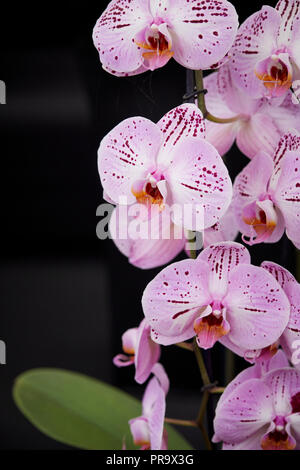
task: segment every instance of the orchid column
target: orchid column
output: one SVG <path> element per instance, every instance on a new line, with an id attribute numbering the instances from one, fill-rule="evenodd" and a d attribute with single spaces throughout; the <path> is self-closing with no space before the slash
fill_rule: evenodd
<path id="1" fill-rule="evenodd" d="M 142 304 L 145 317 L 138 328 L 131 328 L 122 336 L 124 355 L 118 355 L 113 362 L 119 367 L 134 365 L 136 382 L 143 383 L 152 375 L 145 392 L 141 416 L 129 421 L 134 443 L 145 450 L 167 449 L 167 437 L 164 422 L 200 428 L 208 449 L 213 448 L 203 422 L 210 394 L 223 392 L 223 388 L 212 385 L 200 350 L 209 350 L 218 342 L 247 361 L 256 364 L 251 370 L 258 374 L 263 385 L 256 386 L 273 394 L 268 400 L 258 393 L 259 406 L 254 401 L 253 392 L 242 390 L 241 397 L 247 396 L 258 414 L 267 407 L 269 430 L 265 433 L 250 425 L 239 435 L 242 425 L 226 401 L 232 394 L 225 392 L 217 408 L 215 441 L 224 441 L 224 448 L 247 448 L 251 445 L 265 449 L 295 449 L 300 433 L 298 422 L 298 377 L 285 358 L 283 351 L 277 352 L 280 345 L 287 355 L 287 331 L 292 323 L 298 326 L 297 294 L 288 296 L 284 284 L 264 266 L 253 266 L 247 248 L 234 241 L 240 229 L 247 245 L 279 241 L 284 230 L 295 245 L 299 245 L 300 221 L 298 206 L 300 199 L 299 137 L 298 130 L 300 114 L 290 88 L 299 71 L 296 43 L 299 29 L 299 1 L 280 1 L 275 9 L 268 7 L 253 15 L 238 29 L 238 19 L 234 7 L 225 0 L 112 0 L 97 22 L 92 35 L 103 69 L 118 77 L 128 77 L 161 68 L 173 58 L 195 76 L 196 90 L 187 90 L 190 101 L 171 110 L 156 124 L 144 117 L 127 118 L 102 138 L 98 154 L 98 166 L 105 199 L 116 206 L 110 222 L 110 232 L 118 248 L 137 268 L 146 269 L 167 264 L 184 249 L 193 258 L 173 263 L 163 269 L 145 288 Z M 195 352 L 204 386 L 204 392 L 197 419 L 191 421 L 164 417 L 169 383 L 165 370 L 159 362 L 160 346 L 176 345 Z M 233 184 L 221 156 L 228 152 L 235 140 L 240 150 L 252 160 Z M 278 402 L 273 380 L 290 380 L 284 410 Z M 187 245 L 200 231 L 204 239 L 203 247 Z M 227 415 L 231 413 L 236 427 L 231 434 L 228 430 Z M 203 70 L 220 69 L 203 79 Z M 272 400 L 276 402 L 276 416 L 271 414 Z M 287 372 L 273 373 L 274 364 Z M 275 353 L 280 359 L 270 363 Z"/>

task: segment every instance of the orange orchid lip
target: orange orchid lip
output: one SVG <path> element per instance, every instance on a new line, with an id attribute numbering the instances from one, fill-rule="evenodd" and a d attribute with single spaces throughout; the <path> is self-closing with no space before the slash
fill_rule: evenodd
<path id="1" fill-rule="evenodd" d="M 276 431 L 271 432 L 266 436 L 264 438 L 261 443 L 261 446 L 263 450 L 292 450 L 295 448 L 296 444 L 292 442 L 289 436 L 286 431 L 280 431 L 274 430 Z"/>
<path id="2" fill-rule="evenodd" d="M 134 444 L 137 446 L 149 446 L 150 448 L 150 442 L 146 440 L 139 439 L 135 439 L 137 440 L 134 440 Z"/>
<path id="3" fill-rule="evenodd" d="M 145 185 L 142 189 L 140 188 L 135 189 L 137 188 L 132 187 L 131 192 L 132 190 L 132 194 L 136 197 L 138 203 L 148 205 L 154 204 L 158 204 L 161 210 L 163 210 L 164 206 L 164 200 L 157 186 L 154 186 L 149 182 L 145 184 Z"/>
<path id="4" fill-rule="evenodd" d="M 156 56 L 157 55 L 157 50 L 153 50 L 153 52 L 146 52 L 142 54 L 144 59 L 149 60 L 150 60 Z M 162 51 L 158 51 L 159 55 L 162 56 L 167 56 L 168 58 L 172 58 L 174 54 L 174 52 L 166 50 Z"/>
<path id="5" fill-rule="evenodd" d="M 158 38 L 152 37 L 149 38 L 149 44 L 145 42 L 141 43 L 135 40 L 135 43 L 140 47 L 147 50 L 151 50 L 155 51 L 159 50 L 161 52 L 168 50 L 171 51 L 171 49 L 172 45 L 170 41 L 167 41 L 162 33 L 158 33 Z"/>
<path id="6" fill-rule="evenodd" d="M 128 355 L 133 357 L 134 359 L 135 353 L 135 352 L 133 348 L 129 348 L 123 347 L 123 349 L 124 353 L 128 354 Z"/>
<path id="7" fill-rule="evenodd" d="M 142 49 L 150 52 L 145 52 L 141 55 L 143 55 L 144 59 L 149 60 L 153 59 L 156 56 L 166 56 L 170 59 L 175 53 L 171 50 L 172 46 L 172 42 L 166 40 L 165 36 L 159 32 L 157 37 L 153 37 L 155 36 L 149 38 L 149 43 L 145 42 L 141 43 L 135 40 L 135 43 Z"/>
<path id="8" fill-rule="evenodd" d="M 268 73 L 263 74 L 259 74 L 255 69 L 255 74 L 259 80 L 261 80 L 267 89 L 272 91 L 277 88 L 289 89 L 292 86 L 293 80 L 291 73 L 285 74 L 287 73 L 284 73 L 278 69 L 277 68 L 275 72 L 274 70 L 274 75 L 266 74 Z"/>
<path id="9" fill-rule="evenodd" d="M 194 323 L 194 330 L 197 336 L 201 336 L 203 338 L 211 338 L 214 343 L 219 340 L 222 336 L 228 335 L 228 330 L 224 326 L 224 321 L 222 315 L 220 317 L 216 317 L 213 313 L 205 317 L 196 319 Z"/>

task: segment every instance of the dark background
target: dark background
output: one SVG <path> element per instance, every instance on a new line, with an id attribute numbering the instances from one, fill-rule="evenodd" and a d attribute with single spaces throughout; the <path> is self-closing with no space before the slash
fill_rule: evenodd
<path id="1" fill-rule="evenodd" d="M 11 390 L 15 377 L 25 370 L 43 366 L 64 368 L 81 372 L 109 382 L 141 397 L 144 389 L 133 383 L 133 369 L 118 370 L 112 366 L 112 356 L 121 351 L 121 335 L 126 329 L 137 325 L 142 318 L 140 299 L 146 285 L 159 270 L 141 271 L 131 266 L 110 241 L 99 241 L 96 236 L 96 208 L 102 201 L 102 191 L 97 170 L 97 148 L 102 137 L 122 120 L 130 116 L 141 115 L 156 121 L 171 108 L 181 103 L 185 88 L 185 70 L 172 60 L 164 69 L 131 78 L 118 79 L 102 71 L 91 37 L 93 26 L 108 2 L 65 1 L 61 2 L 21 2 L 2 5 L 0 36 L 0 78 L 7 84 L 7 104 L 0 107 L 1 158 L 0 337 L 7 344 L 7 365 L 0 366 L 0 449 L 60 449 L 69 448 L 47 438 L 26 421 L 12 401 Z M 171 347 L 163 351 L 162 360 L 170 376 L 172 386 L 168 399 L 168 416 L 192 419 L 196 415 L 200 400 L 200 382 L 194 358 L 187 352 Z M 265 245 L 251 249 L 254 264 L 268 258 L 282 263 L 293 271 L 294 251 L 288 242 L 282 241 L 276 245 Z M 213 350 L 214 378 L 224 385 L 224 350 L 219 345 Z M 262 7 L 263 1 L 233 1 L 242 20 Z M 234 147 L 227 159 L 233 177 L 248 161 Z M 202 445 L 199 434 L 184 430 L 196 448 Z M 236 371 L 245 366 L 243 360 L 236 360 Z"/>

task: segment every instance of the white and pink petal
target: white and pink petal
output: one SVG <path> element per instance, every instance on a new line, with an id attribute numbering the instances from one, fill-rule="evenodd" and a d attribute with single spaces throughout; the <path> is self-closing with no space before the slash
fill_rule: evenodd
<path id="1" fill-rule="evenodd" d="M 201 252 L 196 261 L 200 264 L 204 263 L 209 266 L 209 270 L 207 274 L 208 278 L 210 292 L 214 295 L 214 300 L 222 299 L 222 298 L 226 293 L 228 289 L 228 283 L 231 271 L 239 265 L 241 264 L 245 264 L 249 265 L 251 261 L 249 252 L 243 245 L 233 242 L 220 242 L 222 243 L 217 243 L 208 247 Z"/>
<path id="2" fill-rule="evenodd" d="M 138 334 L 137 342 L 136 344 L 135 365 L 136 370 L 135 375 L 135 381 L 141 384 L 145 382 L 148 378 L 153 368 L 158 361 L 160 356 L 160 346 L 152 341 L 151 336 L 151 329 L 144 319 L 139 327 Z"/>
<path id="3" fill-rule="evenodd" d="M 136 201 L 136 199 L 132 192 L 132 187 L 133 183 L 141 179 L 145 179 L 148 173 L 156 170 L 156 157 L 161 144 L 162 135 L 159 129 L 154 123 L 147 119 L 140 117 L 135 117 L 124 120 L 105 136 L 100 145 L 98 153 L 98 165 L 101 182 L 105 192 L 109 198 L 118 204 L 122 197 L 126 198 L 126 203 L 130 204 Z"/>
<path id="4" fill-rule="evenodd" d="M 196 137 L 205 138 L 205 121 L 201 112 L 195 104 L 186 103 L 173 109 L 166 114 L 157 124 L 163 135 L 162 147 L 158 156 L 158 164 L 167 166 L 173 163 L 170 159 L 170 154 L 175 146 L 187 137 Z"/>
<path id="5" fill-rule="evenodd" d="M 269 424 L 272 418 L 273 409 L 270 391 L 270 388 L 258 379 L 252 378 L 242 383 L 233 390 L 228 397 L 217 406 L 216 415 L 214 422 L 214 427 L 215 431 L 214 442 L 221 440 L 228 444 L 239 444 L 248 439 Z"/>
<path id="6" fill-rule="evenodd" d="M 152 339 L 159 344 L 168 345 L 172 344 L 192 338 L 195 334 L 194 329 L 194 321 L 206 307 L 210 302 L 210 295 L 208 290 L 207 273 L 208 267 L 205 262 L 201 264 L 194 260 L 185 260 L 180 262 L 172 264 L 160 272 L 148 285 L 143 293 L 142 303 L 145 316 L 152 329 Z"/>
<path id="7" fill-rule="evenodd" d="M 183 229 L 175 226 L 171 220 L 171 216 L 167 209 L 154 215 L 154 217 L 143 219 L 137 214 L 136 217 L 129 215 L 132 209 L 127 210 L 126 206 L 118 206 L 114 211 L 110 220 L 109 229 L 112 239 L 122 254 L 128 257 L 130 263 L 141 269 L 151 269 L 168 263 L 180 253 L 184 248 L 186 241 Z"/>
<path id="8" fill-rule="evenodd" d="M 238 18 L 234 6 L 225 0 L 214 1 L 204 0 L 202 3 L 197 0 L 169 0 L 168 19 L 173 40 L 174 56 L 175 60 L 185 67 L 196 70 L 209 68 L 224 58 L 232 46 L 238 27 Z"/>
<path id="9" fill-rule="evenodd" d="M 223 302 L 227 310 L 227 319 L 230 325 L 229 339 L 243 349 L 248 350 L 262 349 L 276 342 L 279 338 L 288 324 L 290 312 L 290 307 L 289 302 L 284 292 L 272 275 L 263 269 L 255 266 L 244 264 L 236 267 L 229 275 L 229 288 L 226 296 Z"/>
<path id="10" fill-rule="evenodd" d="M 259 98 L 265 95 L 266 90 L 262 81 L 258 79 L 255 73 L 256 65 L 262 60 L 270 56 L 277 45 L 277 36 L 278 30 L 281 20 L 279 13 L 273 8 L 269 6 L 263 6 L 261 10 L 255 13 L 246 20 L 240 27 L 233 46 L 232 55 L 232 72 L 233 78 L 237 86 L 244 90 L 248 94 L 254 98 Z"/>
<path id="11" fill-rule="evenodd" d="M 152 16 L 148 8 L 145 8 L 145 4 L 144 0 L 112 0 L 98 20 L 93 31 L 93 41 L 99 53 L 100 59 L 105 69 L 111 71 L 115 74 L 133 74 L 142 67 L 143 59 L 141 51 L 135 41 L 136 35 L 152 22 Z"/>
<path id="12" fill-rule="evenodd" d="M 216 149 L 209 143 L 201 139 L 188 137 L 174 148 L 171 156 L 172 164 L 165 172 L 165 177 L 169 186 L 171 203 L 176 204 L 184 208 L 184 212 L 173 213 L 173 220 L 176 225 L 184 226 L 188 230 L 200 231 L 213 225 L 218 222 L 227 210 L 230 204 L 232 196 L 232 184 L 229 176 L 228 171 Z M 185 155 L 184 160 L 181 155 Z"/>

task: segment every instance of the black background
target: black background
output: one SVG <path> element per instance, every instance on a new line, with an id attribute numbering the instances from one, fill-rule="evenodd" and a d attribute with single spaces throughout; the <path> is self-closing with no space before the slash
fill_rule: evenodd
<path id="1" fill-rule="evenodd" d="M 102 201 L 102 191 L 97 170 L 97 148 L 102 137 L 123 119 L 139 114 L 156 121 L 171 108 L 181 103 L 185 88 L 185 71 L 174 60 L 162 69 L 135 77 L 120 79 L 111 76 L 102 70 L 92 42 L 92 28 L 108 2 L 65 1 L 61 2 L 6 2 L 1 7 L 0 50 L 0 78 L 7 84 L 7 104 L 0 107 L 1 160 L 0 337 L 7 344 L 7 365 L 0 367 L 0 449 L 62 449 L 69 448 L 47 438 L 26 421 L 12 401 L 11 390 L 15 376 L 28 369 L 43 366 L 64 368 L 81 372 L 109 382 L 141 397 L 144 389 L 133 384 L 133 369 L 115 369 L 111 362 L 113 355 L 121 351 L 120 337 L 123 331 L 138 324 L 142 317 L 140 298 L 146 285 L 159 270 L 141 271 L 131 266 L 110 241 L 99 241 L 96 236 L 96 208 Z M 201 385 L 194 358 L 187 352 L 171 347 L 163 351 L 162 360 L 170 376 L 172 386 L 168 401 L 168 416 L 193 419 L 199 406 Z M 284 240 L 278 244 L 255 247 L 250 250 L 255 265 L 266 259 L 280 262 L 293 271 L 295 250 Z M 218 346 L 213 350 L 214 378 L 224 383 L 224 349 Z M 242 21 L 262 6 L 263 1 L 233 1 Z M 248 161 L 235 147 L 226 158 L 233 177 Z M 196 448 L 202 447 L 199 434 L 184 430 Z M 236 371 L 245 366 L 243 360 L 236 360 Z"/>

